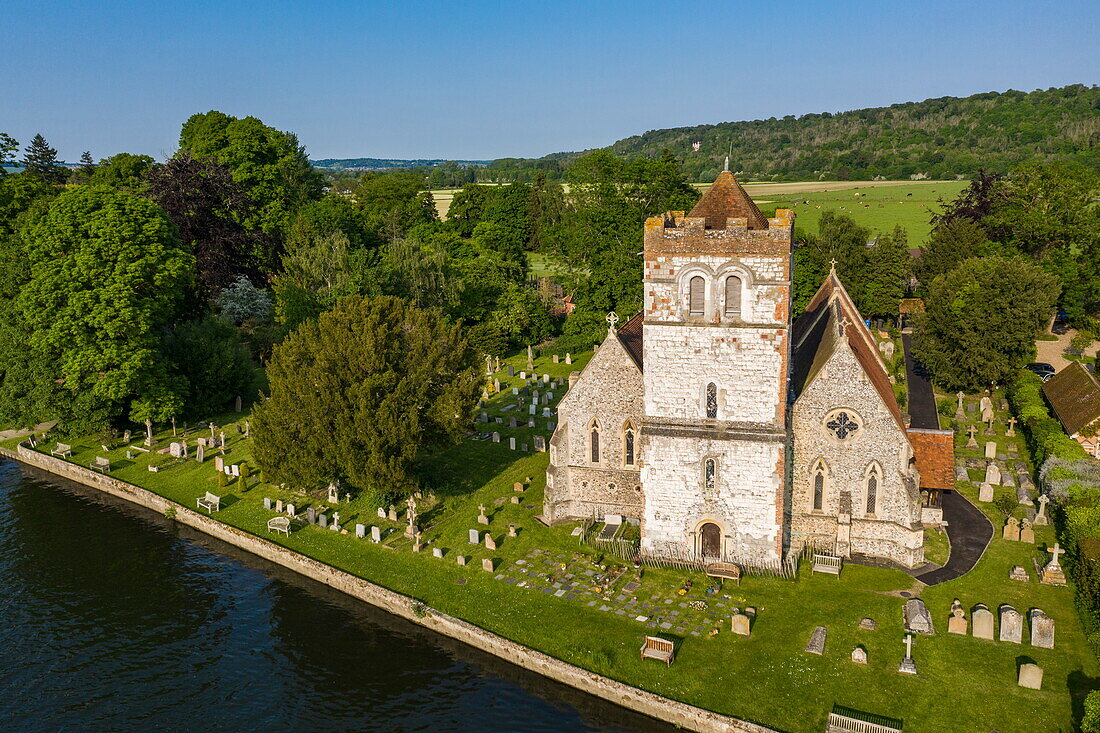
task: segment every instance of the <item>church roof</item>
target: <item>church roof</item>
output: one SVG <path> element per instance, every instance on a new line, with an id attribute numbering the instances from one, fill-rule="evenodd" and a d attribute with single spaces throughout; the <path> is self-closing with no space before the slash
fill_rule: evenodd
<path id="1" fill-rule="evenodd" d="M 904 428 L 904 421 L 883 361 L 874 339 L 836 273 L 832 270 L 807 306 L 806 311 L 792 323 L 792 394 L 799 395 L 806 389 L 841 343 L 846 342 L 882 400 L 900 427 Z"/>
<path id="2" fill-rule="evenodd" d="M 1100 419 L 1100 385 L 1088 369 L 1079 362 L 1073 362 L 1043 384 L 1043 391 L 1068 435 L 1078 434 Z"/>
<path id="3" fill-rule="evenodd" d="M 692 209 L 688 217 L 705 217 L 705 227 L 709 229 L 714 228 L 725 228 L 728 218 L 741 218 L 748 219 L 748 229 L 768 229 L 768 221 L 745 191 L 734 175 L 727 170 L 720 173 L 712 185 Z"/>
<path id="4" fill-rule="evenodd" d="M 639 370 L 643 370 L 643 312 L 639 311 L 616 331 L 621 343 L 638 366 Z"/>
<path id="5" fill-rule="evenodd" d="M 922 429 L 908 429 L 907 435 L 913 448 L 917 468 L 920 475 L 920 489 L 951 490 L 955 489 L 954 476 L 954 431 Z"/>

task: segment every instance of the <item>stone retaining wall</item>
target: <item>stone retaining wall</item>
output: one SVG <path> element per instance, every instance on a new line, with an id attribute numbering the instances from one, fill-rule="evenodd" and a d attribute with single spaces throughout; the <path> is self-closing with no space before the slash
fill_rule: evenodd
<path id="1" fill-rule="evenodd" d="M 521 645 L 471 624 L 422 605 L 414 599 L 389 590 L 272 542 L 226 524 L 139 487 L 90 470 L 67 461 L 40 453 L 20 444 L 16 452 L 0 448 L 1 455 L 108 493 L 162 514 L 170 507 L 176 510 L 175 520 L 429 629 L 458 640 L 524 668 L 627 708 L 691 730 L 739 733 L 763 733 L 771 729 L 692 706 L 653 694 L 583 669 Z"/>

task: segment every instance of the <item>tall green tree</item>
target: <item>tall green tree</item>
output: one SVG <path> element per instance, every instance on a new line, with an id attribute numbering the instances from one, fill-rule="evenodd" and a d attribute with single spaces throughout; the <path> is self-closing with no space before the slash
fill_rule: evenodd
<path id="1" fill-rule="evenodd" d="M 353 192 L 353 197 L 362 215 L 365 227 L 381 241 L 391 241 L 404 237 L 410 230 L 418 225 L 438 221 L 438 216 L 432 196 L 426 188 L 424 178 L 412 172 L 397 172 L 384 174 L 368 173 L 361 176 Z"/>
<path id="2" fill-rule="evenodd" d="M 1035 336 L 1053 310 L 1060 288 L 1057 279 L 1023 258 L 988 257 L 967 260 L 948 274 L 939 276 L 930 284 L 925 313 L 915 320 L 914 355 L 928 366 L 939 383 L 948 389 L 976 389 L 992 383 L 1004 383 L 1035 356 Z"/>
<path id="3" fill-rule="evenodd" d="M 57 150 L 49 146 L 44 136 L 39 133 L 35 135 L 25 152 L 22 162 L 24 167 L 24 174 L 51 185 L 59 185 L 64 183 L 68 177 L 68 170 L 59 163 L 57 156 Z"/>
<path id="4" fill-rule="evenodd" d="M 415 463 L 421 449 L 458 441 L 468 427 L 481 385 L 479 357 L 468 345 L 457 327 L 446 325 L 436 314 L 411 307 L 401 299 L 351 296 L 313 322 L 306 322 L 274 350 L 268 368 L 271 396 L 254 409 L 254 454 L 268 479 L 311 491 L 333 481 L 368 494 L 379 504 L 416 490 Z"/>
<path id="5" fill-rule="evenodd" d="M 29 331 L 24 347 L 34 351 L 48 367 L 38 377 L 62 385 L 66 400 L 56 406 L 63 426 L 76 430 L 103 426 L 127 414 L 136 421 L 168 419 L 182 410 L 183 384 L 169 373 L 163 351 L 163 335 L 193 285 L 194 258 L 181 245 L 170 221 L 153 201 L 128 193 L 93 187 L 80 187 L 68 190 L 30 214 L 20 234 L 29 276 L 16 297 L 16 306 Z"/>
<path id="6" fill-rule="evenodd" d="M 178 324 L 166 338 L 165 357 L 170 365 L 172 374 L 177 375 L 187 387 L 183 397 L 184 408 L 180 417 L 201 418 L 226 409 L 237 396 L 254 394 L 252 388 L 254 373 L 248 350 L 231 323 L 214 316 L 208 316 L 202 319 Z"/>
<path id="7" fill-rule="evenodd" d="M 14 154 L 19 150 L 19 142 L 6 133 L 0 132 L 0 178 L 7 175 L 6 167 L 15 163 Z"/>
<path id="8" fill-rule="evenodd" d="M 989 240 L 984 229 L 974 219 L 967 217 L 955 217 L 940 220 L 933 228 L 928 242 L 921 250 L 919 258 L 915 264 L 917 278 L 925 289 L 937 277 L 945 274 L 954 269 L 965 260 L 994 254 L 995 247 Z"/>
<path id="9" fill-rule="evenodd" d="M 143 191 L 147 186 L 146 178 L 155 165 L 154 159 L 147 155 L 124 153 L 119 153 L 99 161 L 98 166 L 94 166 L 88 178 L 88 183 L 92 185 L 100 185 L 137 192 Z"/>

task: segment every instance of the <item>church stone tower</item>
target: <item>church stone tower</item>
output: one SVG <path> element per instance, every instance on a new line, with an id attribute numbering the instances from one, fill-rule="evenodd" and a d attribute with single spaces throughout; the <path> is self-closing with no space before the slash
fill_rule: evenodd
<path id="1" fill-rule="evenodd" d="M 773 220 L 765 218 L 729 170 L 724 171 L 690 213 L 672 212 L 646 220 L 644 247 L 644 413 L 642 431 L 644 506 L 641 550 L 644 555 L 677 559 L 699 558 L 764 562 L 782 559 L 784 550 L 784 502 L 788 436 L 786 424 L 793 212 L 780 209 Z"/>

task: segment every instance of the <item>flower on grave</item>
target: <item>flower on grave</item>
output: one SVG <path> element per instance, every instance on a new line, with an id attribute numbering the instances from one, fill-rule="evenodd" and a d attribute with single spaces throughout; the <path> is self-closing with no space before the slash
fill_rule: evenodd
<path id="1" fill-rule="evenodd" d="M 687 589 L 683 588 L 682 588 L 677 591 L 677 593 L 680 595 L 684 595 L 687 593 Z"/>

